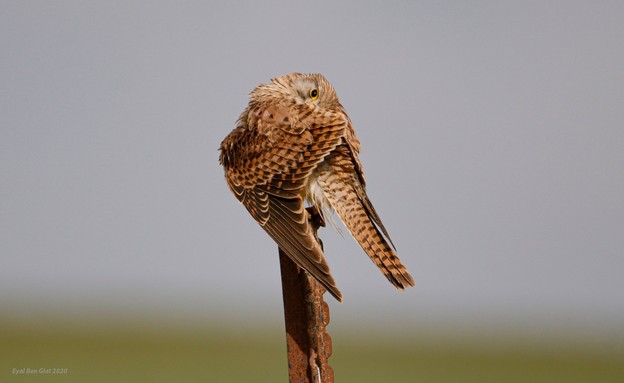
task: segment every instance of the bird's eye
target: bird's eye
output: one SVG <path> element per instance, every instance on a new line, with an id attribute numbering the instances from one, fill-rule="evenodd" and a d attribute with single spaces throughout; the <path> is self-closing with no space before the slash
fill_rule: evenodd
<path id="1" fill-rule="evenodd" d="M 309 95 L 312 101 L 317 100 L 319 96 L 318 91 L 316 88 L 312 88 L 309 92 Z"/>

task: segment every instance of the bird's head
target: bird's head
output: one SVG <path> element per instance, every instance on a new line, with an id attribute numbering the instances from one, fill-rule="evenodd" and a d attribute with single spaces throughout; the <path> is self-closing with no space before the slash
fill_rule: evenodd
<path id="1" fill-rule="evenodd" d="M 320 74 L 310 74 L 292 73 L 271 79 L 270 84 L 260 84 L 251 94 L 252 101 L 256 100 L 258 101 L 270 99 L 283 102 L 284 101 L 298 105 L 315 105 L 321 108 L 336 111 L 342 109 L 337 96 L 335 90 L 324 76 Z"/>

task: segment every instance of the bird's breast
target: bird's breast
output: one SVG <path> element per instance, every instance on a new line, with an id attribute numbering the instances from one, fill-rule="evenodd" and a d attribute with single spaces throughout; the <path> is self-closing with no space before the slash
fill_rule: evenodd
<path id="1" fill-rule="evenodd" d="M 322 211 L 325 209 L 331 209 L 331 205 L 325 195 L 324 187 L 320 181 L 320 176 L 331 170 L 324 160 L 313 170 L 306 180 L 305 186 L 303 191 L 305 200 L 311 205 L 317 208 L 317 210 Z"/>

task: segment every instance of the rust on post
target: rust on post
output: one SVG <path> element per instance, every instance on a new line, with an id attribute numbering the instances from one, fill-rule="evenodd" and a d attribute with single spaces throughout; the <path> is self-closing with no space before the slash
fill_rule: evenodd
<path id="1" fill-rule="evenodd" d="M 333 371 L 327 362 L 332 352 L 332 344 L 330 336 L 324 331 L 329 322 L 329 309 L 327 303 L 322 299 L 326 289 L 304 270 L 298 267 L 280 248 L 279 250 L 287 341 L 289 383 L 334 383 Z M 317 241 L 322 244 L 316 233 L 318 228 L 325 225 L 321 215 L 313 208 L 308 208 L 309 218 Z"/>

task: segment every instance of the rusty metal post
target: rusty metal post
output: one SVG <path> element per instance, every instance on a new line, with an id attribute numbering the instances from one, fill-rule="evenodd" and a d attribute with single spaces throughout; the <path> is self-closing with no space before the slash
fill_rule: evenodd
<path id="1" fill-rule="evenodd" d="M 327 303 L 322 299 L 326 289 L 304 270 L 298 267 L 280 248 L 279 250 L 287 341 L 289 383 L 334 383 L 333 369 L 329 365 L 327 360 L 332 352 L 332 344 L 330 336 L 325 332 L 325 328 L 329 322 L 329 309 Z M 311 223 L 316 239 L 322 247 L 322 243 L 316 234 L 318 228 L 326 225 L 316 209 L 308 208 Z"/>

